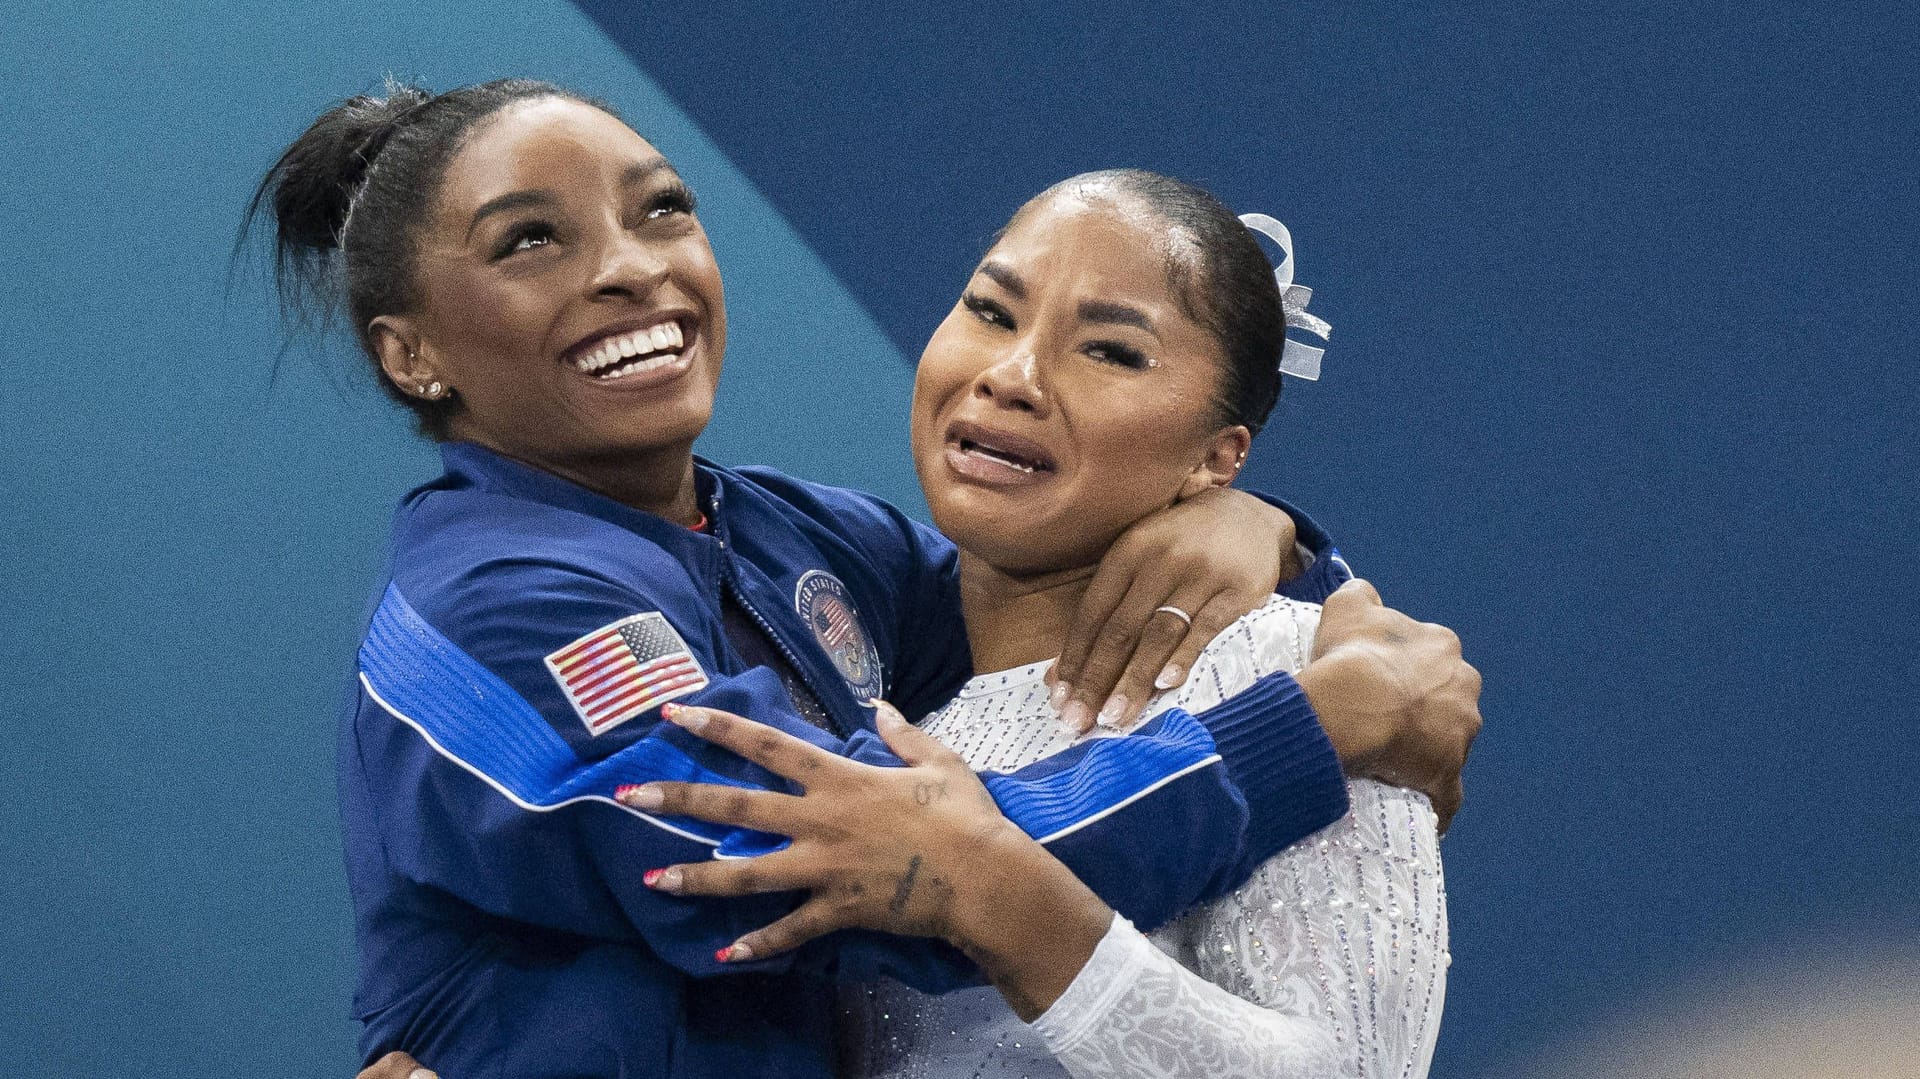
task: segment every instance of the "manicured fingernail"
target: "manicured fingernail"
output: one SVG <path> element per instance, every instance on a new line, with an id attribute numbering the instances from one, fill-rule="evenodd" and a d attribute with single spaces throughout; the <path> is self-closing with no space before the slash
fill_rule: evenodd
<path id="1" fill-rule="evenodd" d="M 643 884 L 656 890 L 671 892 L 678 890 L 682 883 L 682 872 L 676 867 L 648 870 L 643 876 Z"/>
<path id="2" fill-rule="evenodd" d="M 1071 691 L 1071 687 L 1065 680 L 1057 683 L 1052 687 L 1048 700 L 1049 707 L 1056 712 L 1060 712 L 1066 703 Z"/>
<path id="3" fill-rule="evenodd" d="M 741 962 L 752 959 L 752 953 L 746 944 L 739 942 L 720 949 L 715 953 L 715 960 L 720 963 Z"/>
<path id="4" fill-rule="evenodd" d="M 1078 700 L 1073 700 L 1066 703 L 1061 712 L 1061 719 L 1067 726 L 1076 732 L 1084 732 L 1090 728 L 1092 720 L 1091 711 L 1086 704 Z"/>
<path id="5" fill-rule="evenodd" d="M 437 1073 L 424 1068 L 417 1068 L 409 1073 L 408 1079 L 438 1079 Z"/>
<path id="6" fill-rule="evenodd" d="M 1157 690 L 1171 689 L 1180 683 L 1185 673 L 1181 664 L 1169 663 L 1155 679 L 1154 686 Z"/>
<path id="7" fill-rule="evenodd" d="M 1111 727 L 1118 725 L 1128 706 L 1128 697 L 1124 694 L 1116 693 L 1108 698 L 1099 713 L 1098 721 L 1101 725 Z"/>
<path id="8" fill-rule="evenodd" d="M 663 793 L 659 787 L 651 784 L 643 785 L 628 784 L 617 788 L 616 799 L 626 806 L 641 809 L 658 809 L 663 801 Z"/>
<path id="9" fill-rule="evenodd" d="M 643 884 L 652 888 L 665 870 L 657 868 L 646 871 L 643 875 Z"/>
<path id="10" fill-rule="evenodd" d="M 697 732 L 707 725 L 708 719 L 702 711 L 673 703 L 662 705 L 662 717 L 689 731 Z"/>

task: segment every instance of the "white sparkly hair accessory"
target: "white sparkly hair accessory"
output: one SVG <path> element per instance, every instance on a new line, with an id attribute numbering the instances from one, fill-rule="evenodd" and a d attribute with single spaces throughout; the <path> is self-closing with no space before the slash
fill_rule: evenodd
<path id="1" fill-rule="evenodd" d="M 1286 326 L 1290 329 L 1299 329 L 1324 341 L 1330 340 L 1331 324 L 1306 310 L 1313 290 L 1294 282 L 1295 260 L 1290 232 L 1282 222 L 1268 215 L 1254 213 L 1240 215 L 1239 220 L 1247 227 L 1272 239 L 1281 249 L 1282 257 L 1273 274 L 1281 296 Z M 1318 380 L 1325 348 L 1308 345 L 1292 339 L 1286 339 L 1279 366 L 1281 373 L 1309 381 Z"/>

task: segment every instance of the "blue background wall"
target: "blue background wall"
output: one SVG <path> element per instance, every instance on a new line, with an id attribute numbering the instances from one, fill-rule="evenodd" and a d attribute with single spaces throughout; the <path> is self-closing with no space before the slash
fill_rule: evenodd
<path id="1" fill-rule="evenodd" d="M 1468 775 L 1469 804 L 1446 843 L 1456 955 L 1436 1076 L 1529 1075 L 1632 1017 L 1838 955 L 1891 956 L 1920 937 L 1914 619 L 1917 444 L 1912 250 L 1920 237 L 1913 15 L 1894 6 L 1517 5 L 1421 15 L 1391 4 L 1222 4 L 1174 17 L 1142 2 L 1039 15 L 987 3 L 912 18 L 775 6 L 434 2 L 405 7 L 349 1 L 263 11 L 206 4 L 30 7 L 0 37 L 0 65 L 14 90 L 0 111 L 4 339 L 3 708 L 11 751 L 0 758 L 0 1049 L 10 1076 L 184 1074 L 249 1065 L 288 1075 L 351 1075 L 349 924 L 332 808 L 332 720 L 393 497 L 433 467 L 339 342 L 294 349 L 274 371 L 279 329 L 257 278 L 227 279 L 226 252 L 251 182 L 320 107 L 393 71 L 441 87 L 506 74 L 549 76 L 612 99 L 692 180 L 726 272 L 733 327 L 721 415 L 703 449 L 918 501 L 901 447 L 911 363 L 990 233 L 1025 196 L 1078 169 L 1132 163 L 1181 174 L 1292 224 L 1316 310 L 1337 325 L 1325 381 L 1291 388 L 1249 478 L 1312 507 L 1393 603 L 1459 627 L 1487 678 L 1487 730 Z"/>

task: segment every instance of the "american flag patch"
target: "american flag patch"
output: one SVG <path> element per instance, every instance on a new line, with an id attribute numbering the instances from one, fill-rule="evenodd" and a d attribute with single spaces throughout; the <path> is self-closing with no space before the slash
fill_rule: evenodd
<path id="1" fill-rule="evenodd" d="M 682 639 L 659 612 L 646 612 L 617 621 L 582 637 L 546 656 L 545 662 L 591 735 L 598 735 L 668 701 L 694 692 L 709 685 L 707 676 Z"/>

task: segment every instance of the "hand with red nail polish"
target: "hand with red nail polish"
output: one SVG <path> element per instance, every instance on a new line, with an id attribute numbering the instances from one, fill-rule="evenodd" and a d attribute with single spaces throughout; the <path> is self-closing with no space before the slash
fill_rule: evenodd
<path id="1" fill-rule="evenodd" d="M 718 951 L 716 961 L 735 964 L 778 954 L 834 930 L 856 927 L 897 934 L 946 938 L 1001 978 L 1019 977 L 1021 1000 L 1050 1001 L 1063 990 L 1111 924 L 1112 912 L 1063 865 L 1002 815 L 979 779 L 955 753 L 912 726 L 884 702 L 876 704 L 878 732 L 906 767 L 878 767 L 839 757 L 788 734 L 723 711 L 681 707 L 665 718 L 798 784 L 801 795 L 714 785 L 661 782 L 639 788 L 658 795 L 660 812 L 789 836 L 787 849 L 751 858 L 714 860 L 650 870 L 643 878 L 649 887 L 681 896 L 730 896 L 804 889 L 811 897 L 792 913 Z M 622 801 L 630 805 L 639 792 L 623 792 Z"/>

